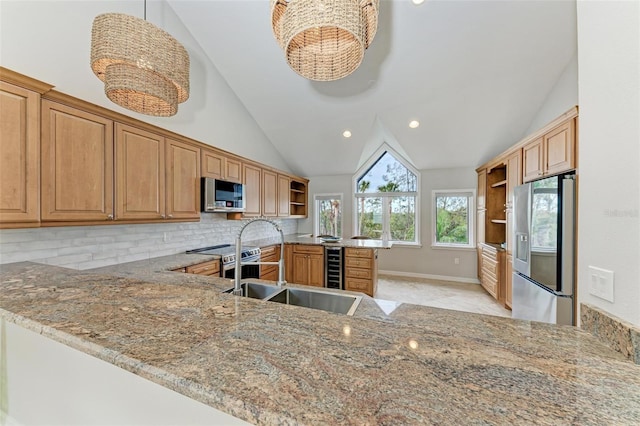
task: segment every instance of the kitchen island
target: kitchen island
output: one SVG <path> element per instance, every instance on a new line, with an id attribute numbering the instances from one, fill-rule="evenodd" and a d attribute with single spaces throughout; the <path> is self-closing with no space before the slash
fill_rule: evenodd
<path id="1" fill-rule="evenodd" d="M 231 280 L 178 273 L 170 270 L 203 261 L 203 255 L 176 255 L 82 272 L 32 263 L 3 265 L 0 277 L 0 315 L 2 319 L 61 342 L 252 424 L 636 424 L 640 416 L 640 368 L 579 329 L 377 300 L 365 296 L 353 317 L 225 294 L 221 291 L 231 287 Z"/>

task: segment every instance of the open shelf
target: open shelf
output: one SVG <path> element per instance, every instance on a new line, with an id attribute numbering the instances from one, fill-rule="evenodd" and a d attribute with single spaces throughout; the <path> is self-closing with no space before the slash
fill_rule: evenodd
<path id="1" fill-rule="evenodd" d="M 301 181 L 291 180 L 290 183 L 290 193 L 289 212 L 291 217 L 307 217 L 307 187 L 306 183 Z"/>
<path id="2" fill-rule="evenodd" d="M 506 224 L 506 219 L 491 219 L 491 222 L 495 224 Z"/>
<path id="3" fill-rule="evenodd" d="M 491 188 L 495 188 L 503 186 L 506 186 L 507 182 L 507 180 L 505 179 L 500 181 L 499 181 L 495 183 L 491 184 Z"/>

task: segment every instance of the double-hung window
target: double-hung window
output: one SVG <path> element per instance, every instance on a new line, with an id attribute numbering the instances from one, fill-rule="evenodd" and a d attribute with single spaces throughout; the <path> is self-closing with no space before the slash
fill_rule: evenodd
<path id="1" fill-rule="evenodd" d="M 388 146 L 383 145 L 357 173 L 354 177 L 354 234 L 374 239 L 388 240 L 396 243 L 419 244 L 419 172 Z"/>
<path id="2" fill-rule="evenodd" d="M 474 237 L 474 219 L 475 215 L 474 206 L 474 190 L 434 190 L 432 198 L 433 237 L 432 246 L 447 247 L 455 247 L 459 248 L 464 247 L 472 248 L 475 244 Z"/>

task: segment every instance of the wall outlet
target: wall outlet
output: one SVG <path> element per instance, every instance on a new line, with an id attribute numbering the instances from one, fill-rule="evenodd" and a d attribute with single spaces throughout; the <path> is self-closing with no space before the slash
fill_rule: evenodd
<path id="1" fill-rule="evenodd" d="M 588 267 L 589 289 L 590 294 L 613 303 L 614 303 L 614 273 L 615 272 L 596 267 L 590 266 Z"/>
<path id="2" fill-rule="evenodd" d="M 458 265 L 460 264 L 460 260 L 457 256 L 455 259 L 454 257 L 454 264 Z"/>

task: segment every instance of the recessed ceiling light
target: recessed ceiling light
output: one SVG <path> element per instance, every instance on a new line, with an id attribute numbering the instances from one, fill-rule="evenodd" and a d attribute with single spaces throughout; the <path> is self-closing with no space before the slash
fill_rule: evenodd
<path id="1" fill-rule="evenodd" d="M 409 127 L 413 129 L 418 128 L 420 124 L 419 121 L 415 120 L 413 120 L 409 123 Z"/>
<path id="2" fill-rule="evenodd" d="M 346 138 L 350 138 L 352 135 L 352 134 L 349 130 L 345 130 L 342 135 Z"/>
<path id="3" fill-rule="evenodd" d="M 418 5 L 422 4 L 425 1 L 423 0 L 412 0 L 413 4 Z"/>

